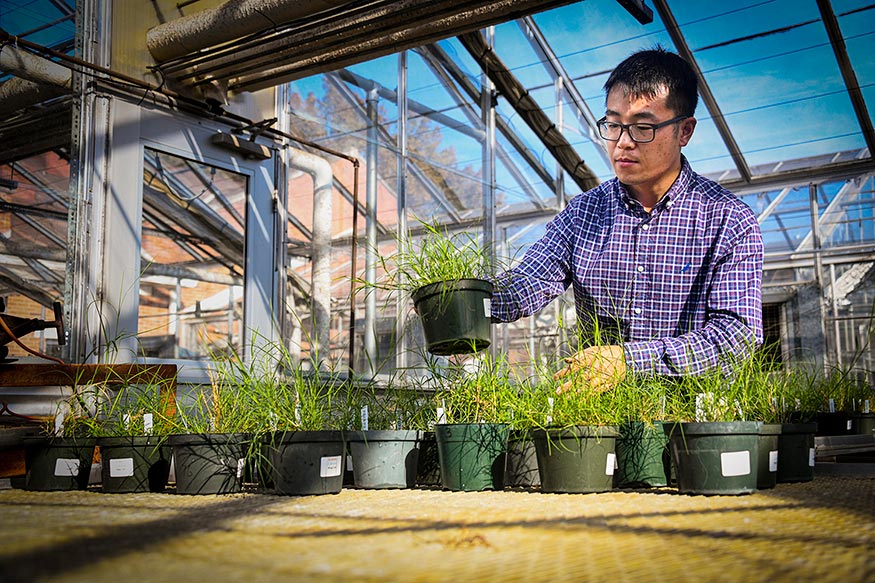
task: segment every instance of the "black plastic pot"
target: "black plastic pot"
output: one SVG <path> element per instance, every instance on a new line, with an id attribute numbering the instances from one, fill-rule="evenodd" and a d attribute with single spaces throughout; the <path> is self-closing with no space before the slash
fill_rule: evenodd
<path id="1" fill-rule="evenodd" d="M 875 435 L 875 414 L 857 414 L 852 417 L 853 429 L 853 434 L 868 435 Z"/>
<path id="2" fill-rule="evenodd" d="M 755 492 L 757 488 L 757 467 L 759 451 L 760 423 L 752 421 L 737 421 L 733 422 L 711 422 L 666 424 L 672 458 L 676 470 L 679 493 L 714 495 L 737 495 Z"/>
<path id="3" fill-rule="evenodd" d="M 247 434 L 187 434 L 169 436 L 168 443 L 173 449 L 176 483 L 176 494 L 225 494 L 241 492 L 250 440 Z"/>
<path id="4" fill-rule="evenodd" d="M 466 354 L 479 351 L 489 346 L 491 320 L 490 303 L 493 289 L 492 282 L 476 279 L 463 279 L 455 282 L 440 282 L 427 285 L 414 291 L 412 298 L 416 312 L 420 316 L 426 341 L 426 348 L 431 354 L 440 355 Z"/>
<path id="5" fill-rule="evenodd" d="M 85 490 L 88 485 L 96 440 L 92 438 L 58 438 L 24 437 L 26 469 L 25 489 L 37 491 Z"/>
<path id="6" fill-rule="evenodd" d="M 779 441 L 782 428 L 781 424 L 762 424 L 760 428 L 759 449 L 757 468 L 757 489 L 767 489 L 774 488 L 776 484 L 779 460 Z"/>
<path id="7" fill-rule="evenodd" d="M 167 485 L 169 474 L 172 451 L 163 438 L 147 436 L 100 437 L 97 442 L 101 455 L 102 490 L 106 493 L 163 492 Z"/>
<path id="8" fill-rule="evenodd" d="M 615 475 L 615 483 L 618 488 L 637 488 L 664 487 L 670 483 L 671 471 L 671 463 L 667 437 L 663 422 L 656 422 L 652 424 L 641 422 L 627 422 L 619 425 L 619 436 L 616 443 L 617 471 Z"/>
<path id="9" fill-rule="evenodd" d="M 853 424 L 850 415 L 843 411 L 837 411 L 835 412 L 818 412 L 815 417 L 817 425 L 816 436 L 834 436 L 849 435 L 853 433 Z"/>
<path id="10" fill-rule="evenodd" d="M 380 431 L 372 430 L 347 433 L 351 453 L 355 487 L 371 489 L 396 488 L 413 488 L 416 483 L 416 472 L 418 463 L 421 432 L 413 430 L 388 430 Z"/>
<path id="11" fill-rule="evenodd" d="M 455 491 L 476 491 L 492 489 L 499 490 L 504 486 L 504 456 L 506 451 L 509 428 L 504 424 L 476 423 L 474 424 L 439 424 L 435 426 L 435 433 L 443 488 Z"/>
<path id="12" fill-rule="evenodd" d="M 265 442 L 272 471 L 274 489 L 277 494 L 286 495 L 309 495 L 336 494 L 342 490 L 345 466 L 346 446 L 342 432 L 329 430 L 323 431 L 303 431 L 277 432 L 266 437 Z"/>
<path id="13" fill-rule="evenodd" d="M 520 488 L 530 488 L 540 486 L 540 477 L 538 468 L 536 448 L 532 439 L 531 432 L 524 430 L 515 430 L 510 432 L 505 459 L 504 482 L 505 487 Z"/>
<path id="14" fill-rule="evenodd" d="M 815 453 L 814 440 L 817 429 L 817 423 L 784 423 L 782 428 L 778 444 L 778 462 L 777 483 L 803 482 L 810 481 L 814 478 Z"/>
<path id="15" fill-rule="evenodd" d="M 610 491 L 613 487 L 613 477 L 616 466 L 615 446 L 619 432 L 616 426 L 578 426 L 560 429 L 537 430 L 533 433 L 542 491 L 552 493 L 586 493 Z"/>

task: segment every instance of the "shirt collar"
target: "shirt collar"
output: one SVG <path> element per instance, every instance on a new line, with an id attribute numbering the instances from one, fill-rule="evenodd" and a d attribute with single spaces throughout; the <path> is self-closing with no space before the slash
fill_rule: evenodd
<path id="1" fill-rule="evenodd" d="M 682 154 L 681 158 L 682 164 L 680 172 L 678 177 L 666 193 L 655 206 L 653 210 L 654 213 L 659 212 L 676 204 L 683 198 L 688 191 L 692 180 L 693 172 L 685 156 Z M 639 203 L 631 196 L 626 188 L 617 179 L 618 190 L 620 201 L 627 209 L 641 208 Z"/>

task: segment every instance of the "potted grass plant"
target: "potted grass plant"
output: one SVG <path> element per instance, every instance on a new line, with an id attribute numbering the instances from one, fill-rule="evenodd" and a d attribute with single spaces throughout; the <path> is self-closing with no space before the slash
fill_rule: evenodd
<path id="1" fill-rule="evenodd" d="M 409 244 L 399 240 L 397 252 L 382 259 L 386 280 L 375 287 L 409 293 L 423 328 L 427 351 L 435 355 L 467 354 L 477 352 L 489 346 L 491 335 L 491 299 L 494 285 L 488 279 L 494 268 L 487 249 L 469 232 L 451 233 L 437 225 L 422 222 L 422 235 Z"/>
<path id="2" fill-rule="evenodd" d="M 60 403 L 59 413 L 52 422 L 43 428 L 43 435 L 28 436 L 23 438 L 26 471 L 24 489 L 35 491 L 84 490 L 88 487 L 93 462 L 95 458 L 94 417 L 87 407 L 80 406 L 83 401 L 81 395 L 75 394 L 70 401 L 65 400 Z M 72 400 L 74 408 L 68 407 Z"/>
<path id="3" fill-rule="evenodd" d="M 476 358 L 435 371 L 438 387 L 434 394 L 436 421 L 434 428 L 443 488 L 455 491 L 472 491 L 503 488 L 505 455 L 517 388 L 511 381 L 503 361 L 494 359 L 484 353 Z"/>
<path id="4" fill-rule="evenodd" d="M 670 423 L 666 421 L 666 395 L 671 383 L 667 379 L 656 377 L 628 377 L 613 389 L 622 415 L 616 446 L 617 470 L 614 476 L 614 485 L 621 488 L 649 488 L 664 487 L 671 484 L 672 476 L 668 439 L 665 429 Z"/>

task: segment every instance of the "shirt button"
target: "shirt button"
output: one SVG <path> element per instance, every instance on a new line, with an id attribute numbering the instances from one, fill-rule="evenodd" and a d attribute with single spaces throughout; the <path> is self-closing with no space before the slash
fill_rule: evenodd
<path id="1" fill-rule="evenodd" d="M 644 272 L 645 269 L 644 266 L 640 266 L 640 265 L 636 268 L 638 272 Z"/>
<path id="2" fill-rule="evenodd" d="M 634 308 L 634 310 L 633 310 L 635 314 L 641 314 L 642 310 L 641 308 Z"/>
<path id="3" fill-rule="evenodd" d="M 648 223 L 647 225 L 646 223 L 641 226 L 642 230 L 649 230 L 650 227 Z"/>

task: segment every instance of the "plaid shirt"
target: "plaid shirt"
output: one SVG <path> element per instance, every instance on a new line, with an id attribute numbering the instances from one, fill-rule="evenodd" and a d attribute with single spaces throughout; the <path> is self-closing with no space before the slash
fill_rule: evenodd
<path id="1" fill-rule="evenodd" d="M 545 235 L 529 249 L 518 266 L 496 277 L 496 291 L 492 300 L 492 316 L 495 321 L 508 322 L 536 313 L 572 285 L 583 344 L 622 343 L 629 371 L 641 374 L 679 375 L 701 373 L 748 353 L 762 341 L 761 289 L 763 257 L 763 241 L 755 214 L 742 201 L 716 183 L 694 173 L 684 157 L 679 178 L 649 214 L 615 178 L 573 199 L 547 226 Z"/>

